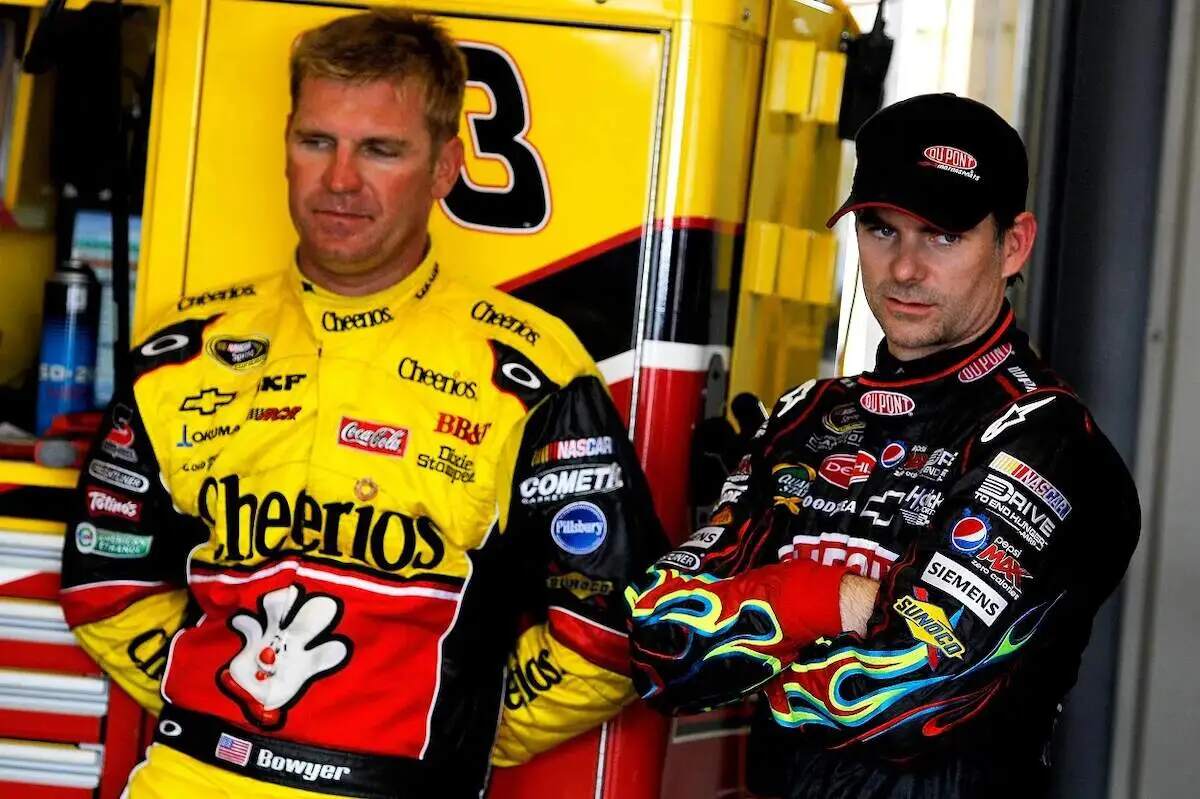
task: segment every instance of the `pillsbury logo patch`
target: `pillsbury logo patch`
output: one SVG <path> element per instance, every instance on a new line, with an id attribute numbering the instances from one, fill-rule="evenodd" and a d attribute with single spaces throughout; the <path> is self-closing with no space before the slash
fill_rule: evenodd
<path id="1" fill-rule="evenodd" d="M 589 554 L 597 550 L 603 543 L 607 535 L 607 520 L 605 515 L 594 503 L 583 501 L 571 503 L 562 508 L 553 518 L 551 524 L 551 534 L 555 543 L 566 552 L 577 555 Z"/>

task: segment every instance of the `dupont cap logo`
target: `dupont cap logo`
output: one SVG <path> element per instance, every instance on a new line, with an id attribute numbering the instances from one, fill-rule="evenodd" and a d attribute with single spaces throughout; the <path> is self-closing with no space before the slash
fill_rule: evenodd
<path id="1" fill-rule="evenodd" d="M 935 145 L 926 148 L 922 153 L 932 162 L 956 169 L 967 170 L 967 171 L 975 169 L 978 163 L 976 158 L 965 151 L 954 147 L 943 145 Z"/>
<path id="2" fill-rule="evenodd" d="M 860 405 L 866 410 L 874 414 L 888 416 L 899 416 L 911 414 L 915 408 L 915 401 L 906 395 L 891 391 L 874 390 L 866 393 L 860 398 Z"/>

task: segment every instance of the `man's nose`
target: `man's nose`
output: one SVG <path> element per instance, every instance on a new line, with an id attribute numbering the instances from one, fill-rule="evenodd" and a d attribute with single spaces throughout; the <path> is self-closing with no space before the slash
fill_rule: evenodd
<path id="1" fill-rule="evenodd" d="M 324 173 L 323 178 L 324 187 L 331 193 L 352 193 L 358 191 L 362 186 L 362 178 L 358 171 L 352 151 L 347 148 L 339 147 L 335 152 Z"/>
<path id="2" fill-rule="evenodd" d="M 912 245 L 906 244 L 900 247 L 890 265 L 891 276 L 894 281 L 900 283 L 908 283 L 917 282 L 922 279 L 925 270 L 918 255 Z"/>

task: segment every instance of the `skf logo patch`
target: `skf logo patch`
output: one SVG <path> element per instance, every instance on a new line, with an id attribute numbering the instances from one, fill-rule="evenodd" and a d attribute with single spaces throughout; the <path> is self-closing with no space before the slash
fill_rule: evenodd
<path id="1" fill-rule="evenodd" d="M 924 643 L 929 647 L 950 657 L 961 658 L 965 648 L 953 632 L 953 627 L 942 608 L 911 596 L 900 596 L 892 606 L 905 620 L 914 638 Z M 936 655 L 931 651 L 931 665 L 936 665 Z M 915 589 L 922 594 L 926 594 L 923 589 Z"/>
<path id="2" fill-rule="evenodd" d="M 307 375 L 302 373 L 297 374 L 275 375 L 264 375 L 261 379 L 259 387 L 259 391 L 288 391 L 301 382 Z"/>
<path id="3" fill-rule="evenodd" d="M 439 412 L 435 432 L 451 435 L 471 445 L 479 445 L 491 427 L 491 423 L 481 424 L 472 422 L 465 417 Z"/>

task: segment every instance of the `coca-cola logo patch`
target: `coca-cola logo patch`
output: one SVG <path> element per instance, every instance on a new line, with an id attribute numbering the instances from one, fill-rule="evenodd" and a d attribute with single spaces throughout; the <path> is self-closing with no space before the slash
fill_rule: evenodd
<path id="1" fill-rule="evenodd" d="M 989 351 L 975 360 L 959 371 L 958 380 L 963 383 L 969 383 L 980 379 L 991 373 L 1007 359 L 1013 352 L 1013 345 L 1005 343 Z"/>
<path id="2" fill-rule="evenodd" d="M 94 486 L 88 486 L 87 491 L 87 499 L 89 516 L 93 518 L 104 516 L 109 516 L 132 521 L 140 521 L 142 510 L 142 503 L 138 501 L 115 494 L 107 490 Z"/>
<path id="3" fill-rule="evenodd" d="M 338 438 L 339 445 L 370 452 L 400 457 L 404 456 L 408 444 L 409 432 L 407 428 L 343 417 L 341 421 Z"/>
<path id="4" fill-rule="evenodd" d="M 910 414 L 915 410 L 915 403 L 912 398 L 898 392 L 877 390 L 866 392 L 860 399 L 860 405 L 866 410 L 874 414 L 888 416 L 900 416 Z"/>

